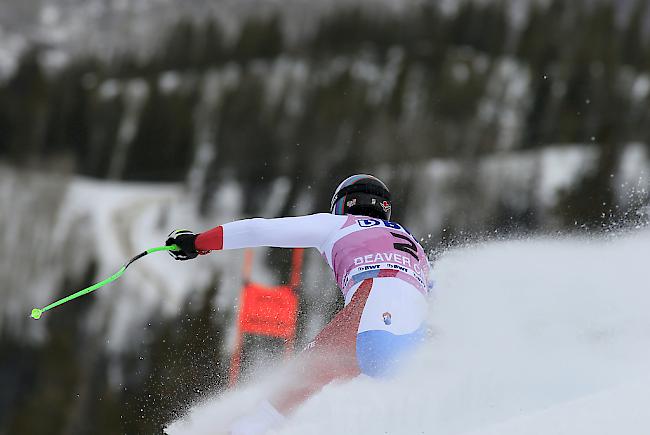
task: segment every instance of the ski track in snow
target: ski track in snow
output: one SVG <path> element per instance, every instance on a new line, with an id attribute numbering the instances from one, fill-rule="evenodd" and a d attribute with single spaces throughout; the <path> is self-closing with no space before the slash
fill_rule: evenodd
<path id="1" fill-rule="evenodd" d="M 644 230 L 599 240 L 581 239 L 540 239 L 492 242 L 449 251 L 435 264 L 436 292 L 430 311 L 432 338 L 397 379 L 382 382 L 360 378 L 344 384 L 331 385 L 305 403 L 274 435 L 347 433 L 352 434 L 460 434 L 483 435 L 558 434 L 581 435 L 650 433 L 650 414 L 646 409 L 650 399 L 650 288 L 647 271 L 650 254 L 650 231 Z M 169 435 L 220 435 L 230 420 L 246 411 L 284 379 L 290 379 L 290 368 L 286 368 L 244 388 L 204 401 L 167 429 Z"/>

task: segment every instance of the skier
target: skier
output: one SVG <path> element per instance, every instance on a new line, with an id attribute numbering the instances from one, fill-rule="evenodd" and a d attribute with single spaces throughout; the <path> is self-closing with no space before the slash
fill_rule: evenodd
<path id="1" fill-rule="evenodd" d="M 338 186 L 331 200 L 330 213 L 271 219 L 254 218 L 230 222 L 199 234 L 186 230 L 177 230 L 171 233 L 165 244 L 176 244 L 181 249 L 169 252 L 176 260 L 188 260 L 215 250 L 255 247 L 317 248 L 332 269 L 345 299 L 345 306 L 305 349 L 301 355 L 305 360 L 304 369 L 295 375 L 299 380 L 288 385 L 284 392 L 270 401 L 265 401 L 256 409 L 233 424 L 229 432 L 234 435 L 257 435 L 281 424 L 287 415 L 299 404 L 333 380 L 349 379 L 364 374 L 373 377 L 389 376 L 398 367 L 400 360 L 423 340 L 429 281 L 429 263 L 423 248 L 403 226 L 390 221 L 391 207 L 390 192 L 384 183 L 370 175 L 361 174 L 348 177 Z"/>

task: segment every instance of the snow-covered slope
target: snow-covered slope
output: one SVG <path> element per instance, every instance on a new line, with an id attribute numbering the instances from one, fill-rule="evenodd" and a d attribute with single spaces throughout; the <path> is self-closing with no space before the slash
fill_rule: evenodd
<path id="1" fill-rule="evenodd" d="M 495 425 L 485 430 L 474 432 L 470 435 L 513 435 L 526 434 L 535 435 L 539 434 L 572 435 L 583 433 L 593 435 L 630 434 L 638 434 L 647 433 L 650 423 L 650 415 L 647 410 L 650 402 L 650 378 L 645 378 L 574 401 L 559 404 L 541 412 L 526 416 L 512 419 L 502 424 Z"/>
<path id="2" fill-rule="evenodd" d="M 492 242 L 450 251 L 436 265 L 437 291 L 430 315 L 433 337 L 399 378 L 385 383 L 362 378 L 343 385 L 331 385 L 307 402 L 277 434 L 461 434 L 579 434 L 650 433 L 650 413 L 645 412 L 650 395 L 650 315 L 650 285 L 646 276 L 650 253 L 650 233 L 647 229 L 602 240 L 574 239 L 542 239 Z M 167 431 L 171 435 L 219 433 L 229 419 L 244 411 L 287 375 L 286 370 L 261 382 L 195 406 L 187 417 L 173 424 Z"/>

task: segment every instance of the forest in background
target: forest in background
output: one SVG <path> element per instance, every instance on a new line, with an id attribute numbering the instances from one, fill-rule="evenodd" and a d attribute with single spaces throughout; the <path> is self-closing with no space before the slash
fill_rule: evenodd
<path id="1" fill-rule="evenodd" d="M 84 55 L 55 70 L 48 70 L 41 61 L 48 47 L 32 47 L 25 53 L 13 75 L 0 85 L 0 161 L 17 168 L 84 175 L 99 180 L 184 182 L 200 198 L 198 213 L 209 210 L 212 191 L 231 178 L 244 185 L 244 215 L 257 215 L 278 176 L 294 180 L 278 214 L 291 214 L 298 199 L 309 188 L 317 212 L 328 202 L 333 182 L 363 168 L 400 167 L 437 158 L 458 160 L 469 167 L 481 156 L 578 143 L 599 148 L 597 165 L 566 193 L 557 211 L 566 230 L 579 223 L 596 226 L 629 212 L 615 208 L 613 177 L 627 143 L 640 143 L 650 151 L 650 39 L 644 26 L 648 2 L 638 0 L 623 18 L 609 1 L 587 4 L 557 0 L 544 7 L 533 7 L 520 27 L 513 26 L 502 3 L 465 3 L 450 16 L 429 5 L 399 16 L 345 9 L 324 18 L 309 37 L 289 42 L 278 16 L 250 18 L 235 37 L 226 37 L 217 19 L 184 20 L 162 33 L 159 48 L 145 57 L 126 52 L 109 60 Z M 227 319 L 217 313 L 212 301 L 220 286 L 217 281 L 205 292 L 197 294 L 174 318 L 152 321 L 140 346 L 119 356 L 125 377 L 116 388 L 111 376 L 112 359 L 77 320 L 92 301 L 82 301 L 65 316 L 47 319 L 51 338 L 42 344 L 27 343 L 0 330 L 0 423 L 0 434 L 129 434 L 156 433 L 195 399 L 224 387 L 226 370 L 223 339 Z M 403 213 L 407 213 L 409 186 L 418 182 L 401 171 L 387 180 L 401 195 Z M 67 279 L 60 288 L 81 288 L 94 281 L 96 265 L 91 265 L 81 279 Z M 480 232 L 513 223 L 507 210 L 502 220 L 456 230 Z M 536 230 L 532 211 L 515 216 L 522 228 Z M 470 170 L 458 193 L 472 189 L 473 175 Z M 191 173 L 198 167 L 204 168 L 197 179 Z"/>
<path id="2" fill-rule="evenodd" d="M 282 175 L 312 185 L 320 202 L 326 201 L 331 185 L 306 176 L 318 170 L 340 179 L 360 164 L 370 169 L 383 163 L 394 165 L 440 157 L 471 161 L 489 153 L 539 148 L 554 144 L 596 144 L 600 151 L 598 167 L 567 195 L 583 202 L 565 210 L 567 223 L 592 221 L 612 207 L 610 177 L 618 163 L 623 146 L 631 142 L 650 143 L 649 97 L 650 47 L 644 25 L 648 2 L 637 1 L 628 16 L 618 17 L 613 3 L 575 4 L 557 0 L 546 7 L 533 7 L 523 25 L 514 28 L 501 4 L 465 2 L 453 16 L 427 5 L 397 17 L 386 14 L 370 15 L 351 8 L 324 18 L 310 37 L 290 43 L 284 37 L 278 17 L 250 18 L 235 37 L 225 38 L 216 19 L 183 20 L 162 37 L 159 49 L 144 58 L 125 53 L 109 61 L 91 57 L 79 58 L 57 71 L 45 71 L 39 60 L 43 49 L 35 47 L 24 55 L 14 75 L 0 86 L 0 159 L 15 165 L 42 168 L 60 168 L 100 179 L 162 181 L 187 181 L 190 168 L 200 160 L 208 166 L 201 182 L 205 192 L 211 192 L 225 177 L 234 177 L 247 186 L 247 213 L 255 213 L 273 180 Z M 512 74 L 498 82 L 499 70 L 508 62 L 524 80 L 520 95 L 506 95 L 504 90 Z M 301 192 L 293 191 L 286 203 L 293 203 Z"/>

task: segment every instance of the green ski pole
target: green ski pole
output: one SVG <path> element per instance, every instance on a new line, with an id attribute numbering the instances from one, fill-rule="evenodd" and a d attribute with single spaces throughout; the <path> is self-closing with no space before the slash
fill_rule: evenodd
<path id="1" fill-rule="evenodd" d="M 98 289 L 118 279 L 133 262 L 151 253 L 162 251 L 170 251 L 179 250 L 178 245 L 172 245 L 170 246 L 162 246 L 149 249 L 133 257 L 117 272 L 104 280 L 68 296 L 58 300 L 42 308 L 34 308 L 31 313 L 30 317 L 37 320 L 41 317 L 44 312 Z"/>

